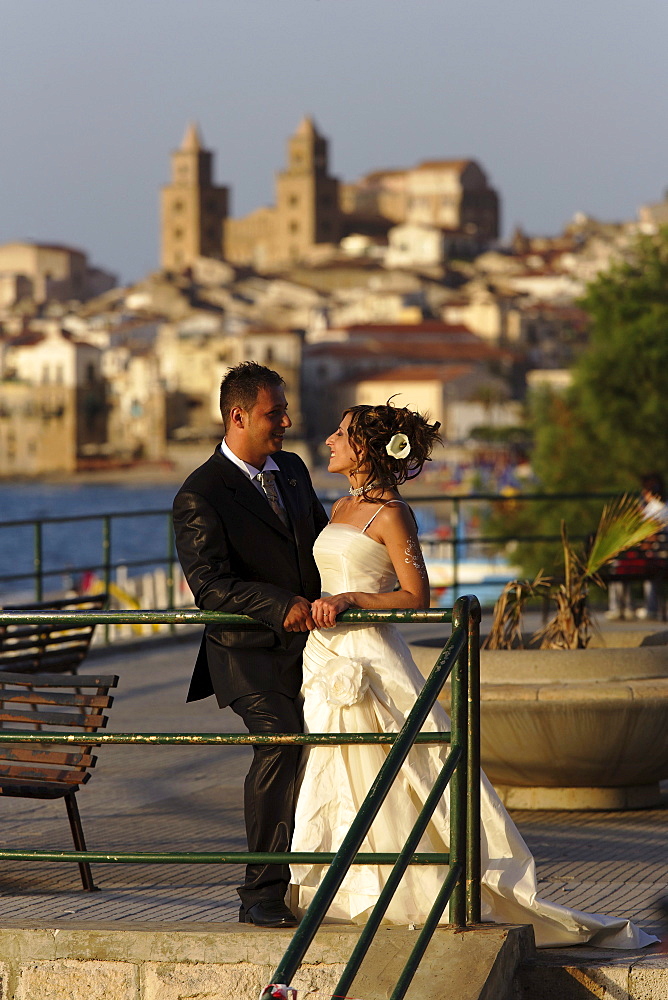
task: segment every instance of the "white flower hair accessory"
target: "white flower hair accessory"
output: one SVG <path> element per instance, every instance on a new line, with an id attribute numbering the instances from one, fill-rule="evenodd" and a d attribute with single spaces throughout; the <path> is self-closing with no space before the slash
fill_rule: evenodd
<path id="1" fill-rule="evenodd" d="M 369 684 L 369 679 L 364 668 L 364 663 L 361 659 L 342 656 L 336 656 L 331 658 L 319 668 L 316 677 L 311 685 L 329 705 L 337 707 L 349 707 L 359 702 L 367 691 Z"/>
<path id="2" fill-rule="evenodd" d="M 389 440 L 386 446 L 386 451 L 388 455 L 396 460 L 406 459 L 411 451 L 410 441 L 406 435 L 402 433 L 397 433 Z"/>

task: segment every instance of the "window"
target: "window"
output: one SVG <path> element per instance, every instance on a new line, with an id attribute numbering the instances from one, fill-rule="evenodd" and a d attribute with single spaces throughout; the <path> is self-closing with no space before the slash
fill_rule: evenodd
<path id="1" fill-rule="evenodd" d="M 290 206 L 294 207 L 298 205 L 300 200 L 298 195 L 296 194 L 291 194 L 289 197 L 288 202 Z"/>
<path id="2" fill-rule="evenodd" d="M 296 221 L 291 221 L 289 225 L 289 232 L 295 234 L 299 232 L 299 223 Z"/>

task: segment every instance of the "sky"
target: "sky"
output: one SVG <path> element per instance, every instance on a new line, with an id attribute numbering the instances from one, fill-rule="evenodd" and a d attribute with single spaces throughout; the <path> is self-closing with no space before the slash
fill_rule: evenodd
<path id="1" fill-rule="evenodd" d="M 557 234 L 578 210 L 608 222 L 634 219 L 640 204 L 662 200 L 668 184 L 668 2 L 662 0 L 358 0 L 1 0 L 0 17 L 0 243 L 27 239 L 68 244 L 85 250 L 93 264 L 114 272 L 122 282 L 136 281 L 159 266 L 158 193 L 169 180 L 169 155 L 180 144 L 188 121 L 198 122 L 206 147 L 215 152 L 215 182 L 231 187 L 231 215 L 239 216 L 274 200 L 274 174 L 284 166 L 287 138 L 307 113 L 330 140 L 330 170 L 342 180 L 351 181 L 376 168 L 407 167 L 428 159 L 474 158 L 501 195 L 503 236 L 520 224 L 530 234 Z"/>

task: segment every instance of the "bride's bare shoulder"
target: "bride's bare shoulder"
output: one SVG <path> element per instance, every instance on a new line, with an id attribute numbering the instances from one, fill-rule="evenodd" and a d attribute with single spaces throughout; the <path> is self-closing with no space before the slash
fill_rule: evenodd
<path id="1" fill-rule="evenodd" d="M 368 532 L 372 538 L 385 544 L 399 537 L 404 539 L 416 533 L 416 523 L 411 509 L 407 503 L 400 498 L 392 497 L 382 501 L 368 525 Z"/>

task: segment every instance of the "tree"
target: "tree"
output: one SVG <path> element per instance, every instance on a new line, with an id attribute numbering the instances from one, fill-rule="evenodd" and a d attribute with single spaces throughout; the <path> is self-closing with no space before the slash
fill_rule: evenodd
<path id="1" fill-rule="evenodd" d="M 580 304 L 590 317 L 589 344 L 573 366 L 573 386 L 565 393 L 541 392 L 532 397 L 530 418 L 534 441 L 532 463 L 539 491 L 552 492 L 638 491 L 640 476 L 659 471 L 668 482 L 668 227 L 654 236 L 641 236 L 631 245 L 624 259 L 590 284 Z M 584 536 L 594 529 L 601 501 L 552 501 L 537 505 L 521 505 L 517 526 L 506 523 L 506 529 L 520 528 L 522 533 L 558 535 L 560 520 L 565 520 L 574 536 Z M 539 549 L 522 546 L 516 556 L 526 571 L 533 573 L 542 568 L 551 573 L 559 545 Z"/>
<path id="2" fill-rule="evenodd" d="M 534 468 L 542 485 L 551 489 L 576 488 L 611 488 L 636 489 L 639 476 L 654 470 L 668 477 L 668 227 L 653 236 L 641 236 L 629 249 L 625 258 L 590 284 L 580 304 L 590 317 L 589 344 L 573 367 L 573 388 L 564 396 L 539 399 L 534 404 L 533 424 L 535 444 Z"/>
<path id="3" fill-rule="evenodd" d="M 575 425 L 570 434 L 571 445 L 580 459 L 580 480 L 591 484 L 592 475 L 598 485 L 635 489 L 640 476 L 656 470 L 668 478 L 668 227 L 653 236 L 642 236 L 631 247 L 626 258 L 590 284 L 581 304 L 591 319 L 589 346 L 573 367 L 574 385 L 569 401 Z M 563 458 L 559 463 L 564 473 Z"/>

